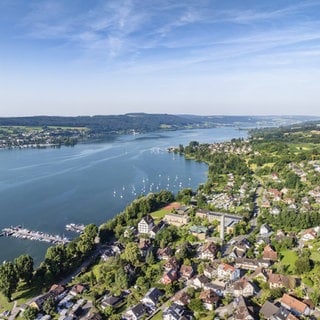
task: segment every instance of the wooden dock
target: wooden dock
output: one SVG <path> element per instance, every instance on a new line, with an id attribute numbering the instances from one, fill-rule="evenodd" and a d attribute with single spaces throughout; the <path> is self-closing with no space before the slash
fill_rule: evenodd
<path id="1" fill-rule="evenodd" d="M 2 233 L 1 233 L 3 236 L 19 238 L 19 239 L 23 239 L 39 241 L 55 244 L 65 244 L 71 241 L 68 238 L 59 236 L 60 235 L 53 235 L 45 233 L 39 231 L 35 231 L 29 230 L 20 226 L 14 226 L 16 227 L 10 226 L 12 227 L 2 229 Z"/>

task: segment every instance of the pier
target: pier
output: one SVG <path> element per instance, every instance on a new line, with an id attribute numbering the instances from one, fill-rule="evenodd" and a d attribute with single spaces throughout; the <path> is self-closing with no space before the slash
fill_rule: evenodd
<path id="1" fill-rule="evenodd" d="M 45 233 L 39 231 L 35 231 L 29 230 L 20 226 L 14 226 L 16 227 L 10 226 L 12 227 L 2 229 L 2 234 L 3 236 L 19 238 L 20 239 L 34 240 L 39 241 L 55 244 L 65 244 L 71 241 L 68 238 L 59 236 L 60 235 L 53 235 Z"/>
<path id="2" fill-rule="evenodd" d="M 84 232 L 85 226 L 86 225 L 80 224 L 70 223 L 65 226 L 65 229 L 68 231 L 77 232 L 75 233 L 80 233 L 80 234 Z"/>

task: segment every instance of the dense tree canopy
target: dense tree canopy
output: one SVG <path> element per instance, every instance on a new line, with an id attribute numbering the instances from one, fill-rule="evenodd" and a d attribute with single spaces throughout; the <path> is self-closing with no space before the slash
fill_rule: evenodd
<path id="1" fill-rule="evenodd" d="M 32 257 L 29 255 L 25 254 L 20 256 L 14 260 L 14 264 L 19 278 L 29 283 L 31 281 L 33 274 L 34 263 Z"/>
<path id="2" fill-rule="evenodd" d="M 10 302 L 12 294 L 13 293 L 14 293 L 17 287 L 18 282 L 19 278 L 18 279 L 18 274 L 14 265 L 12 262 L 6 262 L 1 265 L 0 266 L 0 291 L 7 297 Z"/>

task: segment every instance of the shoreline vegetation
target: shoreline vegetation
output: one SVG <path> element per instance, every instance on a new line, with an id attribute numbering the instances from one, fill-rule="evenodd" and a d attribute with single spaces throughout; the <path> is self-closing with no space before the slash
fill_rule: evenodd
<path id="1" fill-rule="evenodd" d="M 44 148 L 51 147 L 55 148 L 63 146 L 73 146 L 81 142 L 96 141 L 115 136 L 125 134 L 136 134 L 159 131 L 190 129 L 212 128 L 220 126 L 231 126 L 238 127 L 239 129 L 287 124 L 314 119 L 313 117 L 291 116 L 284 117 L 268 116 L 258 116 L 254 117 L 242 116 L 207 116 L 185 115 L 153 114 L 135 113 L 130 114 L 109 116 L 97 116 L 65 117 L 43 116 L 9 118 L 0 118 L 0 149 L 27 148 Z"/>
<path id="2" fill-rule="evenodd" d="M 320 303 L 319 279 L 320 259 L 318 252 L 320 247 L 319 230 L 315 229 L 320 225 L 320 143 L 319 124 L 315 122 L 287 127 L 253 130 L 249 139 L 234 139 L 224 143 L 202 144 L 193 140 L 186 146 L 181 145 L 168 151 L 179 153 L 190 159 L 207 162 L 209 166 L 207 181 L 196 190 L 182 189 L 176 196 L 165 190 L 139 197 L 113 218 L 98 227 L 92 224 L 85 227 L 83 234 L 67 244 L 49 247 L 42 264 L 34 271 L 32 257 L 23 255 L 0 266 L 0 290 L 11 302 L 11 298 L 22 303 L 28 301 L 36 295 L 46 292 L 54 282 L 66 285 L 80 283 L 90 289 L 82 296 L 93 303 L 94 314 L 101 314 L 101 319 L 118 319 L 140 303 L 150 289 L 156 287 L 161 293 L 162 298 L 156 301 L 156 306 L 164 306 L 161 310 L 144 307 L 144 314 L 149 315 L 166 312 L 171 305 L 165 303 L 178 293 L 184 291 L 189 297 L 183 308 L 197 319 L 224 314 L 218 309 L 224 306 L 236 313 L 238 309 L 231 306 L 239 300 L 239 276 L 222 273 L 227 264 L 229 270 L 241 270 L 246 276 L 245 280 L 260 292 L 259 296 L 255 293 L 250 294 L 241 302 L 249 311 L 251 306 L 260 311 L 266 302 L 273 304 L 289 296 L 301 302 L 308 297 L 315 307 Z M 185 281 L 183 268 L 190 271 L 195 279 L 206 276 L 214 291 L 213 281 L 218 280 L 224 284 L 222 295 L 210 293 L 216 300 L 212 309 L 207 311 L 203 286 Z M 251 279 L 251 273 L 257 269 L 246 269 L 243 262 L 264 265 L 263 278 Z M 109 297 L 118 297 L 121 301 L 120 305 L 102 307 L 102 301 Z M 230 225 L 217 220 L 218 214 L 237 217 L 236 222 L 230 218 Z M 269 286 L 270 274 L 278 275 L 281 283 L 274 287 Z M 40 306 L 36 313 L 41 310 L 48 314 L 56 314 L 55 301 L 52 308 Z M 154 220 L 158 221 L 147 232 L 140 229 L 140 224 L 150 227 Z M 208 269 L 218 273 L 209 280 Z M 166 207 L 174 202 L 167 217 Z M 161 258 L 165 249 L 168 260 Z M 281 284 L 286 278 L 287 285 Z M 173 265 L 167 266 L 170 260 Z"/>

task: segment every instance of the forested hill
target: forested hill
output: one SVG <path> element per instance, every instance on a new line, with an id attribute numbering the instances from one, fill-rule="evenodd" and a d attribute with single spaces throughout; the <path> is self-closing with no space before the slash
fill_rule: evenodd
<path id="1" fill-rule="evenodd" d="M 286 116 L 206 116 L 184 115 L 157 114 L 135 113 L 130 113 L 122 115 L 107 115 L 85 116 L 68 117 L 52 116 L 9 117 L 4 117 L 0 118 L 0 126 L 19 126 L 42 127 L 49 126 L 72 127 L 85 127 L 90 129 L 94 133 L 103 133 L 126 132 L 133 130 L 143 132 L 164 129 L 201 128 L 225 125 L 248 126 L 252 127 L 295 123 L 312 119 L 312 117 Z"/>
<path id="2" fill-rule="evenodd" d="M 176 129 L 184 127 L 193 126 L 199 123 L 199 121 L 185 118 L 180 116 L 164 114 L 149 114 L 138 113 L 134 114 L 114 115 L 81 116 L 73 117 L 43 116 L 22 117 L 4 118 L 0 118 L 0 125 L 7 126 L 37 126 L 41 127 L 46 126 L 75 127 L 87 127 L 93 131 L 110 132 L 115 132 L 131 130 L 148 131 L 157 130 L 163 128 L 167 128 Z"/>
<path id="3" fill-rule="evenodd" d="M 313 121 L 308 121 L 303 123 L 299 123 L 285 126 L 277 127 L 271 127 L 260 129 L 255 129 L 250 131 L 250 134 L 254 140 L 277 141 L 285 142 L 304 143 L 320 143 L 320 120 L 315 120 Z"/>

